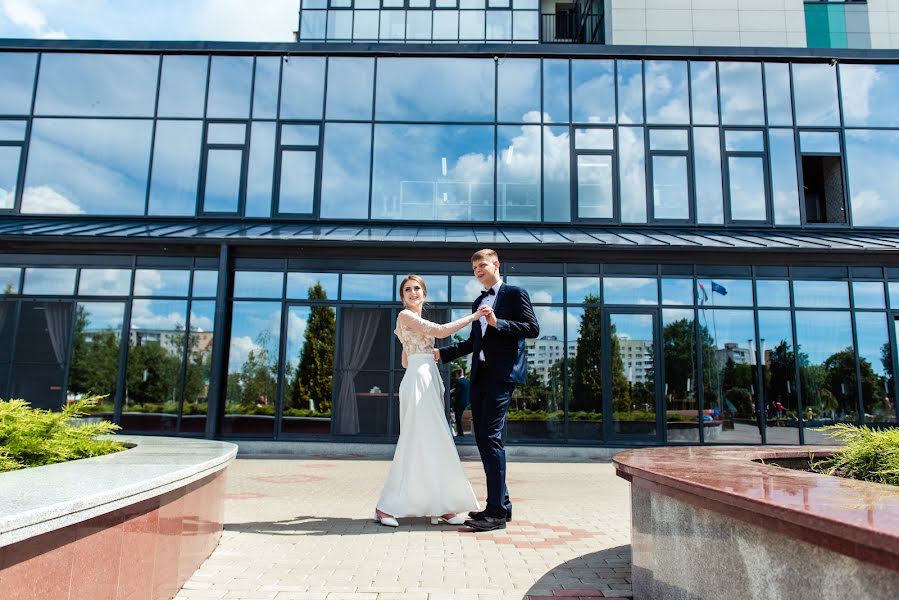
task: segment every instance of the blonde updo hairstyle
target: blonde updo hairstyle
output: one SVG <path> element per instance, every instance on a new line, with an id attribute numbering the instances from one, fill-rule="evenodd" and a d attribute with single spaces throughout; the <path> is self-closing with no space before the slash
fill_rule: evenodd
<path id="1" fill-rule="evenodd" d="M 414 281 L 421 285 L 424 295 L 425 301 L 427 298 L 427 287 L 425 281 L 419 276 L 415 274 L 408 274 L 402 281 L 399 286 L 399 292 L 401 300 L 405 308 L 409 308 L 406 304 L 404 296 L 403 290 L 407 282 Z M 423 303 L 424 306 L 424 300 Z"/>

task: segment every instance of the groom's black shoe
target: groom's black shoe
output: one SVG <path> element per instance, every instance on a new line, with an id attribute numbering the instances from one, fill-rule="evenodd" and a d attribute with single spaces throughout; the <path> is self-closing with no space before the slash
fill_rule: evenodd
<path id="1" fill-rule="evenodd" d="M 472 519 L 464 521 L 464 525 L 476 531 L 488 531 L 506 528 L 506 519 L 501 517 L 492 517 L 486 514 L 476 519 Z"/>
<path id="2" fill-rule="evenodd" d="M 473 511 L 468 513 L 469 518 L 472 520 L 479 520 L 486 516 L 487 516 L 487 510 L 481 511 Z M 512 521 L 512 515 L 511 511 L 507 511 L 505 519 L 507 523 Z"/>

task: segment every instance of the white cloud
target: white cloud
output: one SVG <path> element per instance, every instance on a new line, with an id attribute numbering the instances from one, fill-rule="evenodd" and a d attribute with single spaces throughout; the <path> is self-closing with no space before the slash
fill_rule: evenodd
<path id="1" fill-rule="evenodd" d="M 841 68 L 841 85 L 843 96 L 843 107 L 847 124 L 861 124 L 866 123 L 870 115 L 870 104 L 871 92 L 875 85 L 881 77 L 877 67 L 872 65 L 851 65 L 851 68 Z"/>
<path id="2" fill-rule="evenodd" d="M 31 0 L 3 0 L 2 5 L 3 14 L 13 25 L 26 33 L 27 37 L 50 39 L 63 39 L 67 37 L 65 31 L 49 29 L 47 19 L 43 11 L 38 6 L 38 2 Z"/>
<path id="3" fill-rule="evenodd" d="M 46 214 L 83 214 L 84 210 L 75 203 L 56 191 L 51 187 L 47 185 L 39 185 L 41 186 L 26 187 L 23 193 L 23 213 Z"/>
<path id="4" fill-rule="evenodd" d="M 257 354 L 262 351 L 262 347 L 258 345 L 248 336 L 242 336 L 240 337 L 232 337 L 231 342 L 229 356 L 229 373 L 238 372 L 246 361 L 251 351 Z"/>

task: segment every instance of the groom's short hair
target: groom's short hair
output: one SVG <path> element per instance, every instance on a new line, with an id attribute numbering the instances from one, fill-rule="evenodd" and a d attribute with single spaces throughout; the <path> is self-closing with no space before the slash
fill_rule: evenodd
<path id="1" fill-rule="evenodd" d="M 484 260 L 490 261 L 499 260 L 497 252 L 491 249 L 483 249 L 474 253 L 471 258 L 471 263 L 475 263 Z"/>

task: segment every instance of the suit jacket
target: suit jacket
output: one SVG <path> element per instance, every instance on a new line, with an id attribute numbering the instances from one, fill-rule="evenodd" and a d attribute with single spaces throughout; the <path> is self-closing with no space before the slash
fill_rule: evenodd
<path id="1" fill-rule="evenodd" d="M 524 339 L 535 338 L 539 336 L 539 326 L 528 295 L 524 289 L 503 284 L 497 292 L 494 308 L 497 319 L 496 327 L 488 326 L 482 336 L 480 322 L 472 322 L 471 333 L 467 340 L 439 349 L 442 362 L 447 363 L 458 357 L 473 353 L 471 380 L 478 383 L 479 353 L 483 350 L 486 362 L 489 367 L 487 381 L 524 384 L 526 379 L 527 365 L 527 354 Z M 477 310 L 481 301 L 479 297 L 472 305 L 472 311 Z"/>

